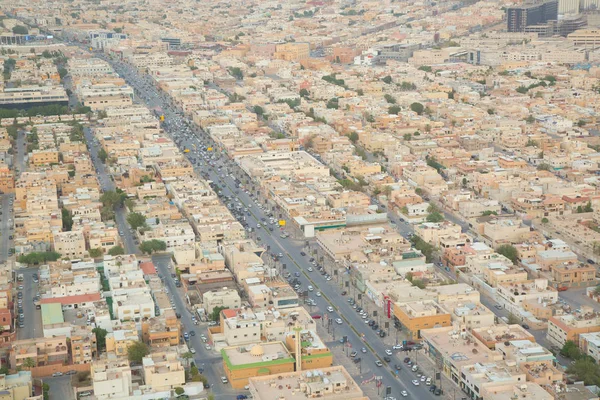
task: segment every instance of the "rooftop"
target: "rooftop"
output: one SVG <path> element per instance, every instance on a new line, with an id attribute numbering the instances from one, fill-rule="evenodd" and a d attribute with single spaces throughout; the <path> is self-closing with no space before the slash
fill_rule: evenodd
<path id="1" fill-rule="evenodd" d="M 254 367 L 267 367 L 271 365 L 290 363 L 295 361 L 285 346 L 282 342 L 271 342 L 237 347 L 228 347 L 221 350 L 221 353 L 225 362 L 230 370 Z"/>

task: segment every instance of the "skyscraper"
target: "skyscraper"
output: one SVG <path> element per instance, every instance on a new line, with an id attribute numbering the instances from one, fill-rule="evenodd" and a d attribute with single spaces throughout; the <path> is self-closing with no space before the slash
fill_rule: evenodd
<path id="1" fill-rule="evenodd" d="M 523 32 L 526 26 L 542 24 L 550 20 L 558 20 L 558 0 L 547 0 L 544 1 L 513 7 L 507 9 L 507 28 L 508 32 Z"/>

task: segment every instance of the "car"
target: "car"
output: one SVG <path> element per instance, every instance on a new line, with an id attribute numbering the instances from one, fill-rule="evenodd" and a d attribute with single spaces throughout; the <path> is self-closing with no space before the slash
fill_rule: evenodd
<path id="1" fill-rule="evenodd" d="M 401 394 L 403 397 L 407 397 L 408 395 L 407 391 L 403 390 L 402 392 L 401 390 Z"/>
<path id="2" fill-rule="evenodd" d="M 434 384 L 430 386 L 429 390 L 430 392 L 434 392 L 436 389 L 438 387 Z"/>
<path id="3" fill-rule="evenodd" d="M 382 367 L 383 365 L 383 363 L 381 361 L 377 360 L 376 359 L 375 364 L 377 367 Z"/>
<path id="4" fill-rule="evenodd" d="M 212 348 L 209 344 L 205 344 L 205 349 L 207 350 L 211 350 Z"/>
<path id="5" fill-rule="evenodd" d="M 359 354 L 358 353 L 357 351 L 353 351 L 350 355 L 350 357 L 354 358 L 355 357 Z"/>
<path id="6" fill-rule="evenodd" d="M 391 357 L 387 356 L 385 356 L 383 357 L 384 361 L 389 362 L 387 363 L 391 362 Z"/>
<path id="7" fill-rule="evenodd" d="M 228 381 L 227 377 L 223 376 L 221 377 L 221 381 L 223 384 L 227 384 L 228 382 Z"/>
<path id="8" fill-rule="evenodd" d="M 442 392 L 441 389 L 437 388 L 434 393 L 436 396 L 440 396 Z"/>
<path id="9" fill-rule="evenodd" d="M 54 377 L 58 377 L 63 376 L 63 373 L 61 372 L 56 372 L 51 375 Z"/>
<path id="10" fill-rule="evenodd" d="M 327 309 L 328 312 L 333 312 L 334 310 L 332 306 L 328 306 Z"/>
<path id="11" fill-rule="evenodd" d="M 347 291 L 342 291 L 341 294 L 343 296 L 345 296 L 347 293 Z"/>
<path id="12" fill-rule="evenodd" d="M 357 357 L 352 360 L 354 361 L 352 362 L 357 363 L 361 362 L 361 357 Z"/>
<path id="13" fill-rule="evenodd" d="M 425 383 L 427 386 L 431 385 L 432 381 L 431 378 L 427 378 Z"/>
<path id="14" fill-rule="evenodd" d="M 192 347 L 189 348 L 189 349 L 192 354 L 195 354 L 196 352 L 196 350 Z"/>
<path id="15" fill-rule="evenodd" d="M 410 357 L 405 357 L 403 361 L 405 362 L 403 363 L 407 363 L 411 361 Z"/>
<path id="16" fill-rule="evenodd" d="M 77 371 L 75 370 L 70 370 L 65 373 L 67 375 L 73 375 L 77 374 Z"/>
<path id="17" fill-rule="evenodd" d="M 317 292 L 314 294 L 318 297 L 321 297 L 321 292 Z"/>
<path id="18" fill-rule="evenodd" d="M 386 332 L 382 330 L 379 332 L 379 336 L 382 338 L 384 338 L 386 336 Z"/>
<path id="19" fill-rule="evenodd" d="M 425 375 L 423 375 L 420 377 L 420 381 L 422 382 L 425 382 L 427 378 Z"/>
<path id="20" fill-rule="evenodd" d="M 393 348 L 393 350 L 403 350 L 403 345 L 395 345 L 391 348 Z"/>
<path id="21" fill-rule="evenodd" d="M 391 350 L 387 349 L 386 348 L 385 353 L 390 356 L 393 354 Z"/>
<path id="22" fill-rule="evenodd" d="M 343 323 L 342 319 L 338 318 L 336 318 L 335 321 L 337 324 L 341 324 Z"/>
<path id="23" fill-rule="evenodd" d="M 497 304 L 498 305 L 493 306 L 497 309 L 500 310 L 502 310 L 503 307 L 502 306 Z"/>
<path id="24" fill-rule="evenodd" d="M 420 385 L 419 381 L 415 379 L 416 380 L 412 380 L 413 385 L 418 386 Z"/>
<path id="25" fill-rule="evenodd" d="M 530 329 L 530 326 L 528 324 L 524 324 L 521 326 L 525 329 Z"/>
<path id="26" fill-rule="evenodd" d="M 190 331 L 190 333 L 188 333 L 192 336 L 195 336 L 195 332 L 194 331 Z"/>

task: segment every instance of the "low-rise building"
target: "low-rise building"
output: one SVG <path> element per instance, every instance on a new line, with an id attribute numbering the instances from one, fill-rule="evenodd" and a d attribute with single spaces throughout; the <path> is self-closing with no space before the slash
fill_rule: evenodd
<path id="1" fill-rule="evenodd" d="M 227 347 L 221 350 L 221 354 L 223 358 L 223 363 L 224 371 L 233 388 L 237 389 L 241 389 L 248 384 L 249 378 L 268 375 L 276 375 L 288 372 L 293 372 L 295 367 L 295 360 L 282 342 L 270 342 L 244 346 L 239 346 Z"/>
<path id="2" fill-rule="evenodd" d="M 307 398 L 320 398 L 326 400 L 367 400 L 360 387 L 352 378 L 343 366 L 335 366 L 315 371 L 299 371 L 267 376 L 257 376 L 249 378 L 249 388 L 251 397 L 256 400 L 271 400 L 283 396 L 288 400 L 303 400 Z"/>
<path id="3" fill-rule="evenodd" d="M 432 300 L 426 300 L 422 301 L 417 301 L 402 303 L 396 303 L 394 306 L 394 314 L 409 336 L 414 339 L 420 339 L 422 330 L 440 327 L 446 327 L 451 325 L 451 317 L 448 311 L 444 309 L 436 302 Z"/>
<path id="4" fill-rule="evenodd" d="M 562 348 L 567 341 L 572 341 L 579 345 L 580 334 L 600 332 L 600 313 L 596 312 L 593 308 L 586 306 L 582 306 L 581 311 L 570 314 L 553 316 L 548 321 L 547 339 L 553 344 Z"/>

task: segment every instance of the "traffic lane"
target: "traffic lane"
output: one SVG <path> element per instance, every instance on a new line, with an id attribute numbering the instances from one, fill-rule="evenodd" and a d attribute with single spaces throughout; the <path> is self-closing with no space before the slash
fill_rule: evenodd
<path id="1" fill-rule="evenodd" d="M 10 237 L 13 233 L 9 221 L 13 218 L 13 211 L 10 202 L 12 198 L 12 194 L 4 194 L 1 201 L 2 207 L 2 213 L 1 224 L 2 234 L 0 242 L 0 261 L 4 261 L 8 259 L 9 254 L 10 245 L 12 241 Z"/>
<path id="2" fill-rule="evenodd" d="M 17 274 L 23 274 L 24 279 L 23 282 L 18 282 L 18 285 L 23 285 L 23 290 L 20 291 L 23 293 L 22 305 L 24 317 L 24 327 L 17 330 L 17 336 L 21 339 L 31 339 L 37 336 L 36 332 L 41 332 L 41 326 L 40 315 L 41 311 L 36 310 L 33 301 L 34 298 L 37 294 L 37 284 L 33 280 L 33 274 L 38 272 L 37 268 L 27 268 L 23 269 L 17 270 Z"/>
<path id="3" fill-rule="evenodd" d="M 177 288 L 171 275 L 175 271 L 168 268 L 171 263 L 170 255 L 156 255 L 152 257 L 153 262 L 163 277 L 164 286 L 169 290 L 169 297 L 172 298 L 175 304 L 176 310 L 181 316 L 180 322 L 182 330 L 181 334 L 187 332 L 199 330 L 193 323 L 192 318 L 192 313 L 187 309 L 180 293 Z M 206 360 L 215 356 L 214 352 L 206 350 L 204 343 L 201 342 L 197 331 L 195 336 L 191 336 L 189 341 L 191 345 L 196 351 L 194 358 L 195 364 L 200 367 L 204 366 L 204 371 L 203 375 L 207 378 L 209 384 L 215 393 L 221 392 L 224 387 L 220 384 L 220 377 L 219 373 L 216 369 L 215 363 L 206 363 Z"/>

